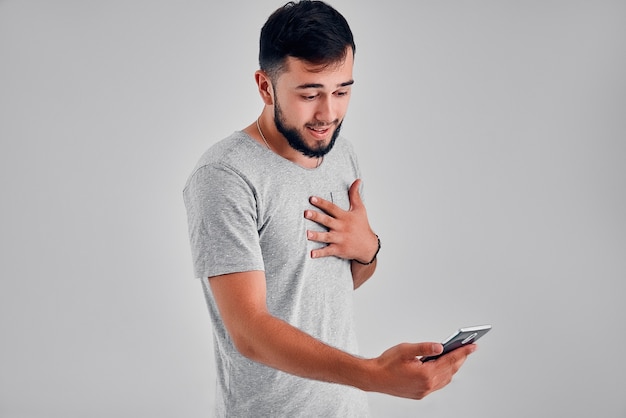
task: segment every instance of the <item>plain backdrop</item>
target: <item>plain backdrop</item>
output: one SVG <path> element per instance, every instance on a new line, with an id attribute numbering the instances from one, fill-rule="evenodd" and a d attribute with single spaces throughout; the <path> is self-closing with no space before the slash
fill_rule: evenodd
<path id="1" fill-rule="evenodd" d="M 441 341 L 458 327 L 490 322 L 494 326 L 449 386 L 419 402 L 370 393 L 372 417 L 585 417 L 622 418 L 626 417 L 624 347 L 626 340 L 624 289 L 626 267 L 626 2 L 606 0 L 488 1 L 377 1 L 337 0 L 331 3 L 349 19 L 357 42 L 353 96 L 343 132 L 359 152 L 370 223 L 383 240 L 376 276 L 355 294 L 362 356 L 375 356 L 399 342 Z M 273 0 L 234 2 L 143 0 L 78 1 L 0 0 L 0 182 L 2 195 L 0 229 L 0 418 L 209 417 L 214 400 L 215 380 L 210 324 L 199 281 L 193 277 L 182 188 L 200 154 L 213 143 L 254 121 L 262 107 L 254 85 L 259 31 L 267 16 L 284 2 Z"/>

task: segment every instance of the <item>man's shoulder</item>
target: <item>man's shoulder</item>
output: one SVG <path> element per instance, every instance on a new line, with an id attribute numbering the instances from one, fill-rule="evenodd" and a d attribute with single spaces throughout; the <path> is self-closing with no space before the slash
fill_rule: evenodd
<path id="1" fill-rule="evenodd" d="M 191 171 L 184 187 L 185 191 L 194 180 L 202 179 L 205 181 L 218 173 L 231 172 L 240 177 L 242 170 L 246 171 L 246 164 L 255 160 L 254 155 L 259 153 L 259 148 L 254 140 L 242 131 L 235 131 L 235 132 L 213 144 L 202 154 Z"/>
<path id="2" fill-rule="evenodd" d="M 258 147 L 255 142 L 247 134 L 242 131 L 235 131 L 230 135 L 220 140 L 209 147 L 201 156 L 198 161 L 196 168 L 211 164 L 221 163 L 228 164 L 235 163 L 242 160 L 242 157 L 254 153 Z"/>

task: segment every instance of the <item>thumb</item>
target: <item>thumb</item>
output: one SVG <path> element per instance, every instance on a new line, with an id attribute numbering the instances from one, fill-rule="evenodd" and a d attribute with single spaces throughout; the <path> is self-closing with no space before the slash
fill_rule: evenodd
<path id="1" fill-rule="evenodd" d="M 431 356 L 441 354 L 443 351 L 443 347 L 440 343 L 432 342 L 424 342 L 420 343 L 416 343 L 412 345 L 413 356 Z"/>
<path id="2" fill-rule="evenodd" d="M 349 188 L 348 193 L 350 204 L 350 209 L 353 209 L 357 207 L 362 206 L 362 202 L 359 191 L 362 182 L 361 179 L 356 179 Z"/>

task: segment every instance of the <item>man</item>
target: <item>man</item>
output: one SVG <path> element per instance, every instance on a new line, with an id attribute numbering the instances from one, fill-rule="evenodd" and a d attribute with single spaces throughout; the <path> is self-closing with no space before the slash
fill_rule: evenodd
<path id="1" fill-rule="evenodd" d="M 184 188 L 195 273 L 201 277 L 213 325 L 218 381 L 216 402 L 217 416 L 240 417 L 360 417 L 368 415 L 365 390 L 418 399 L 446 385 L 475 347 L 470 345 L 431 362 L 422 363 L 418 357 L 441 353 L 442 345 L 435 343 L 401 344 L 372 359 L 358 358 L 352 308 L 353 291 L 373 275 L 381 242 L 371 228 L 360 195 L 360 173 L 352 147 L 339 133 L 350 99 L 355 46 L 349 26 L 341 14 L 327 4 L 317 1 L 290 2 L 270 15 L 260 34 L 260 68 L 254 75 L 264 106 L 258 120 L 211 147 L 201 158 Z"/>

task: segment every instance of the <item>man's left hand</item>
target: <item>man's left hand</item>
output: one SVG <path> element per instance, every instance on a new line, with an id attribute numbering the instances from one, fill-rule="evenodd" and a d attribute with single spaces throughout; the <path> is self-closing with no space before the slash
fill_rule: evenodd
<path id="1" fill-rule="evenodd" d="M 358 179 L 351 184 L 348 193 L 350 206 L 347 211 L 328 201 L 318 197 L 311 197 L 309 203 L 323 211 L 305 210 L 304 217 L 327 228 L 328 232 L 307 231 L 307 238 L 312 241 L 327 243 L 325 247 L 311 251 L 311 258 L 335 256 L 345 259 L 356 260 L 365 263 L 371 262 L 378 248 L 378 239 L 370 227 L 365 207 L 358 192 L 362 180 Z"/>

